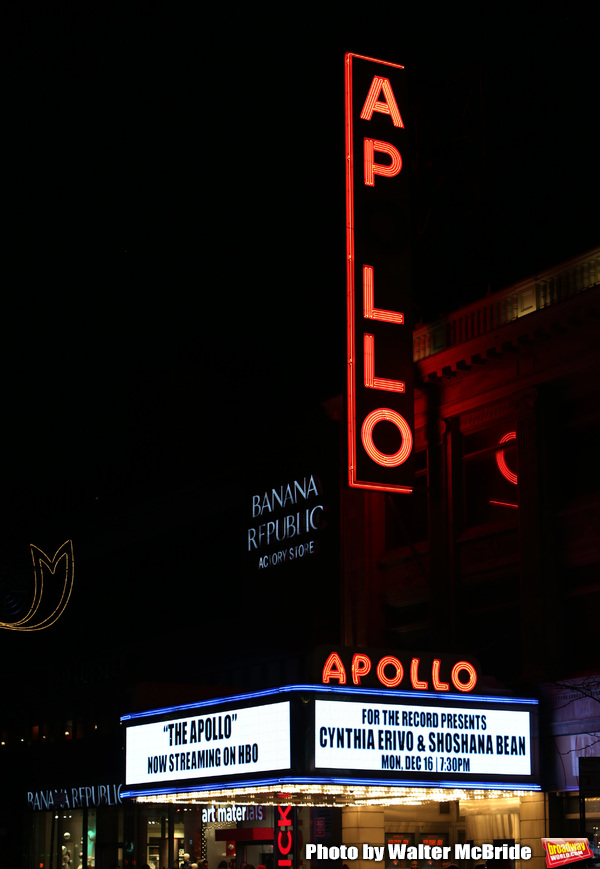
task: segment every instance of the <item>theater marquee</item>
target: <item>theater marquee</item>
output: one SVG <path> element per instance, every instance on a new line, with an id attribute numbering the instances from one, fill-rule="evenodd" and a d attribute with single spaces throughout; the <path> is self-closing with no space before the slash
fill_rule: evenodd
<path id="1" fill-rule="evenodd" d="M 273 770 L 288 770 L 290 766 L 290 702 L 281 702 L 264 705 L 243 705 L 201 713 L 201 704 L 194 714 L 158 713 L 158 720 L 128 726 L 126 744 L 126 784 L 140 786 L 176 781 L 180 782 L 244 775 L 251 776 Z"/>
<path id="2" fill-rule="evenodd" d="M 122 796 L 144 798 L 168 794 L 173 800 L 191 798 L 213 804 L 243 798 L 243 803 L 318 803 L 320 799 L 349 804 L 360 787 L 362 805 L 371 798 L 401 798 L 402 789 L 427 788 L 479 789 L 484 791 L 537 790 L 536 700 L 475 695 L 451 691 L 442 696 L 434 693 L 358 687 L 346 688 L 321 685 L 292 685 L 244 695 L 125 716 L 122 720 L 127 726 L 126 753 L 126 785 Z"/>
<path id="3" fill-rule="evenodd" d="M 411 703 L 398 705 L 317 700 L 315 704 L 315 769 L 331 768 L 377 772 L 394 770 L 401 774 L 442 774 L 459 773 L 471 776 L 529 776 L 531 772 L 530 716 L 528 711 L 469 707 L 459 704 L 437 708 Z"/>
<path id="4" fill-rule="evenodd" d="M 410 232 L 407 119 L 404 70 L 402 66 L 347 53 L 345 99 L 346 150 L 347 356 L 347 401 L 350 486 L 407 493 L 412 491 L 414 471 L 413 464 L 414 421 L 412 328 L 411 319 Z"/>

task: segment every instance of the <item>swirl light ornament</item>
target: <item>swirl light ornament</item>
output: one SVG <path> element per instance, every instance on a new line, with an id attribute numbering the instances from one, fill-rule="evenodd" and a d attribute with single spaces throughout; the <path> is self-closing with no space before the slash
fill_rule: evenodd
<path id="1" fill-rule="evenodd" d="M 34 582 L 33 597 L 28 611 L 25 616 L 14 622 L 0 622 L 0 628 L 18 631 L 35 631 L 47 628 L 56 622 L 64 612 L 71 596 L 74 577 L 73 541 L 67 539 L 51 558 L 34 544 L 30 545 L 34 574 Z M 40 609 L 43 600 L 44 606 Z"/>

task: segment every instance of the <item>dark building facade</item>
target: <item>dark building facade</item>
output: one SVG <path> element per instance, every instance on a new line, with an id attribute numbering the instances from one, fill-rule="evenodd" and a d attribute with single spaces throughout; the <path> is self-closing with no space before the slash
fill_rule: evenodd
<path id="1" fill-rule="evenodd" d="M 597 763 L 600 752 L 600 654 L 597 640 L 600 608 L 599 464 L 596 445 L 600 423 L 597 377 L 600 249 L 596 249 L 413 330 L 416 392 L 416 487 L 412 496 L 345 490 L 342 497 L 342 534 L 345 642 L 416 650 L 441 648 L 477 656 L 491 684 L 541 698 L 541 764 L 544 792 L 520 817 L 520 837 L 585 833 L 598 842 L 598 784 L 587 794 L 588 812 L 578 799 L 581 764 Z"/>
<path id="2" fill-rule="evenodd" d="M 346 491 L 342 510 L 345 589 L 345 642 L 382 645 L 464 647 L 478 655 L 485 670 L 507 684 L 524 686 L 588 671 L 597 664 L 598 562 L 598 492 L 597 473 L 598 387 L 594 372 L 597 359 L 599 253 L 598 249 L 414 330 L 417 473 L 414 498 Z M 578 626 L 576 633 L 555 630 L 557 614 Z M 365 529 L 358 552 L 351 526 L 358 516 Z"/>
<path id="3" fill-rule="evenodd" d="M 600 742 L 598 620 L 600 611 L 598 442 L 600 398 L 597 376 L 600 299 L 600 248 L 414 329 L 416 483 L 412 496 L 347 488 L 341 400 L 333 399 L 312 420 L 312 441 L 296 434 L 294 465 L 272 473 L 265 465 L 243 492 L 206 498 L 199 508 L 181 498 L 127 515 L 126 534 L 107 520 L 88 536 L 81 563 L 88 576 L 105 577 L 108 562 L 116 564 L 114 587 L 126 589 L 127 609 L 111 607 L 109 597 L 80 599 L 67 636 L 49 651 L 43 630 L 37 638 L 9 633 L 18 662 L 3 674 L 4 694 L 20 701 L 2 708 L 0 852 L 4 866 L 53 867 L 171 866 L 185 853 L 215 861 L 224 853 L 233 868 L 244 861 L 273 865 L 272 827 L 277 801 L 253 799 L 253 816 L 218 814 L 211 803 L 139 803 L 121 797 L 125 773 L 125 739 L 119 716 L 244 691 L 294 684 L 308 677 L 294 651 L 306 652 L 318 643 L 389 650 L 390 654 L 447 653 L 480 661 L 480 689 L 491 694 L 540 699 L 540 792 L 503 794 L 490 809 L 469 798 L 429 793 L 388 807 L 348 803 L 338 814 L 298 808 L 306 830 L 327 830 L 328 841 L 417 844 L 501 841 L 537 844 L 541 836 L 579 832 L 579 759 L 597 759 Z M 166 619 L 161 597 L 149 581 L 155 557 L 187 570 L 202 549 L 182 555 L 198 528 L 219 556 L 209 559 L 211 585 L 167 600 L 178 616 Z M 231 570 L 231 560 L 218 567 L 233 538 L 238 539 L 245 621 L 233 620 L 227 587 L 213 590 Z M 586 831 L 597 838 L 600 814 L 592 786 L 586 802 Z M 87 632 L 94 605 L 116 628 L 108 637 Z M 210 619 L 211 648 L 195 647 L 195 636 Z M 75 562 L 82 544 L 75 539 Z M 533 867 L 544 859 L 536 852 Z"/>

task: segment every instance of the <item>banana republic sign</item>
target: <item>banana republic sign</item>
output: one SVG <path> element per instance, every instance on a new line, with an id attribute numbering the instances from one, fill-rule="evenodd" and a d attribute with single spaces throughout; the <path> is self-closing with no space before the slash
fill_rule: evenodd
<path id="1" fill-rule="evenodd" d="M 252 495 L 251 504 L 252 523 L 247 530 L 247 551 L 254 558 L 258 569 L 280 566 L 291 562 L 309 558 L 318 552 L 319 537 L 324 524 L 325 507 L 320 483 L 314 473 L 283 482 Z"/>
<path id="2" fill-rule="evenodd" d="M 347 411 L 349 454 L 349 486 L 408 493 L 412 492 L 414 427 L 411 304 L 408 142 L 404 67 L 353 54 L 346 54 L 346 219 L 347 291 Z"/>
<path id="3" fill-rule="evenodd" d="M 121 794 L 122 784 L 110 783 L 73 787 L 66 787 L 59 789 L 47 789 L 27 792 L 27 803 L 29 808 L 35 811 L 45 811 L 59 809 L 74 809 L 122 805 Z"/>

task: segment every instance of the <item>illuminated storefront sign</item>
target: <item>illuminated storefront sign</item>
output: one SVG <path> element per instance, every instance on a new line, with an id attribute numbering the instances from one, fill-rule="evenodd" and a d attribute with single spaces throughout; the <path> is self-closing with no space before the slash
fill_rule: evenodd
<path id="1" fill-rule="evenodd" d="M 274 831 L 273 855 L 274 859 L 274 865 L 279 869 L 290 869 L 294 863 L 295 829 L 296 809 L 290 805 L 284 806 L 278 805 L 275 813 L 276 817 Z"/>
<path id="2" fill-rule="evenodd" d="M 355 487 L 401 492 L 412 492 L 414 426 L 412 329 L 411 318 L 410 232 L 408 158 L 408 136 L 405 127 L 406 114 L 405 75 L 403 66 L 347 53 L 345 99 L 346 129 L 347 321 L 349 484 Z"/>
<path id="3" fill-rule="evenodd" d="M 471 776 L 529 776 L 531 772 L 530 718 L 528 710 L 484 709 L 461 705 L 437 707 L 408 704 L 398 705 L 317 700 L 315 704 L 315 769 L 331 768 L 377 772 L 390 771 L 417 777 L 420 773 L 441 774 L 459 773 Z"/>
<path id="4" fill-rule="evenodd" d="M 401 688 L 406 690 L 443 692 L 456 691 L 468 693 L 475 689 L 478 679 L 478 666 L 475 662 L 456 659 L 446 655 L 440 656 L 425 655 L 413 656 L 386 653 L 385 651 L 362 648 L 356 649 L 341 647 L 330 651 L 321 646 L 314 657 L 324 662 L 320 671 L 320 681 L 324 684 L 394 688 Z"/>
<path id="5" fill-rule="evenodd" d="M 61 788 L 60 790 L 52 789 L 33 791 L 27 791 L 27 805 L 35 811 L 55 810 L 59 808 L 75 809 L 105 806 L 115 806 L 121 804 L 121 784 L 97 784 L 97 785 Z"/>
<path id="6" fill-rule="evenodd" d="M 251 504 L 252 524 L 247 531 L 247 552 L 255 558 L 258 569 L 283 565 L 314 555 L 318 550 L 318 533 L 322 527 L 325 508 L 323 502 L 320 484 L 314 474 L 291 480 L 262 492 L 253 494 Z"/>
<path id="7" fill-rule="evenodd" d="M 128 727 L 126 746 L 126 786 L 166 782 L 184 782 L 189 780 L 228 776 L 250 775 L 271 770 L 290 769 L 290 706 L 289 701 L 259 706 L 243 706 L 200 715 L 171 717 Z"/>
<path id="8" fill-rule="evenodd" d="M 261 803 L 293 804 L 293 793 L 322 788 L 329 793 L 345 793 L 346 788 L 357 784 L 367 789 L 360 798 L 367 802 L 370 786 L 392 796 L 397 788 L 423 787 L 540 790 L 537 783 L 536 700 L 485 696 L 453 692 L 442 695 L 390 689 L 352 688 L 312 685 L 294 685 L 197 704 L 177 710 L 158 710 L 123 717 L 127 726 L 126 797 L 190 794 L 210 804 L 237 799 L 244 802 L 255 791 Z M 157 720 L 140 724 L 138 720 L 150 717 Z"/>
<path id="9" fill-rule="evenodd" d="M 266 808 L 261 805 L 234 805 L 224 806 L 212 805 L 202 809 L 202 823 L 233 823 L 251 821 L 262 821 L 266 819 Z"/>

